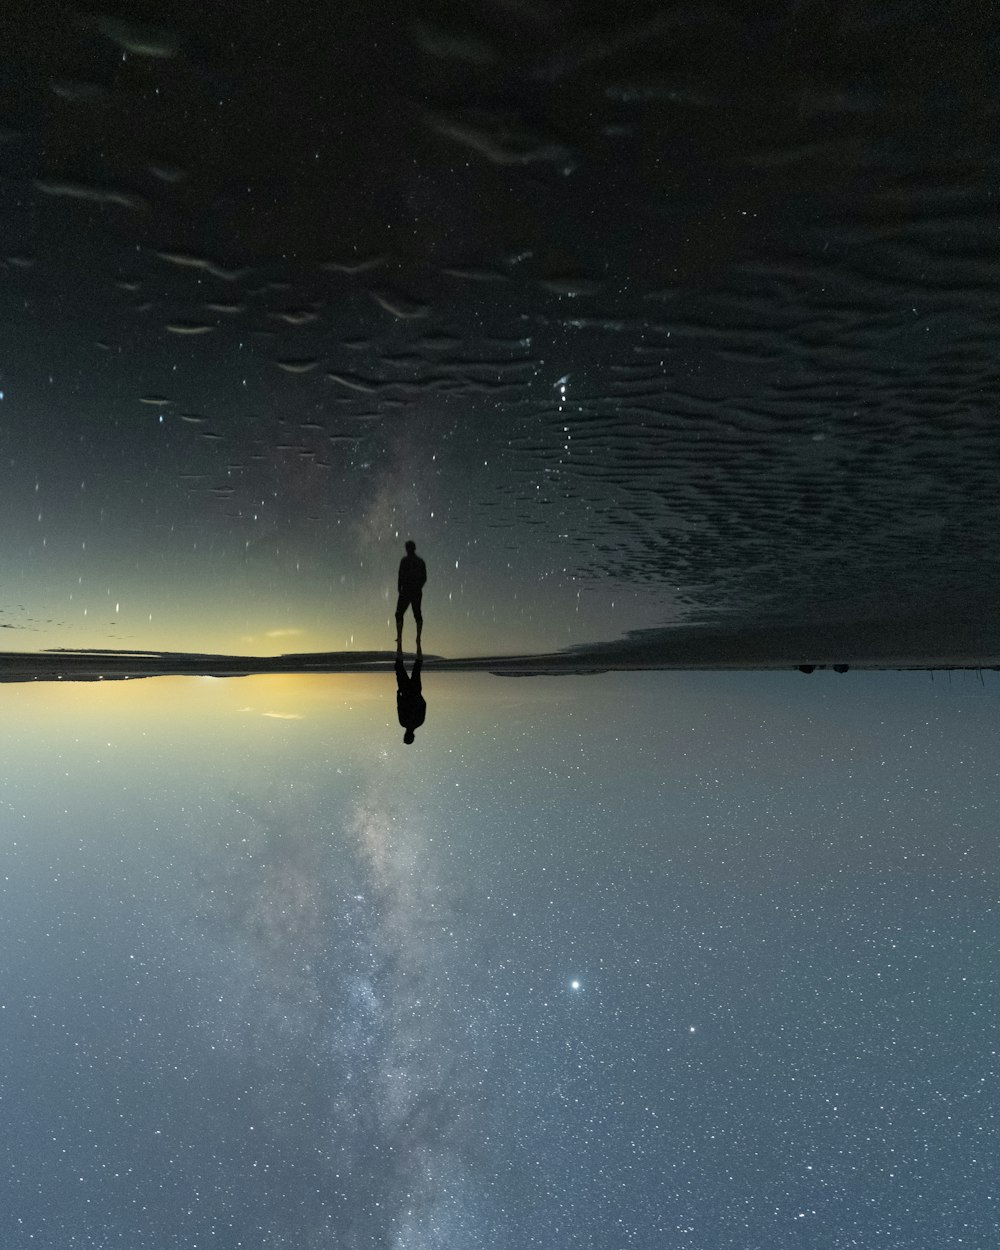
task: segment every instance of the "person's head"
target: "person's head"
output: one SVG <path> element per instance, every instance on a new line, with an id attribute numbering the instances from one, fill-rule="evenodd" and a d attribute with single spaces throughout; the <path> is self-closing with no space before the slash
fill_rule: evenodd
<path id="1" fill-rule="evenodd" d="M 416 546 L 414 540 L 407 540 L 405 543 L 405 548 L 408 554 L 413 555 L 416 550 Z"/>
<path id="2" fill-rule="evenodd" d="M 403 740 L 405 744 L 410 745 L 414 742 L 415 738 L 414 730 L 409 729 L 405 732 Z"/>

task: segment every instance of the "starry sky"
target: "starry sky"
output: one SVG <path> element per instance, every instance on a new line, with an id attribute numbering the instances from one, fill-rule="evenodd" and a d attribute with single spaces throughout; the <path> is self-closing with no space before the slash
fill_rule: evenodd
<path id="1" fill-rule="evenodd" d="M 996 26 L 988 5 L 788 3 L 749 17 L 732 5 L 538 0 L 372 5 L 9 2 L 0 14 L 0 629 L 5 651 L 97 648 L 266 654 L 391 648 L 397 563 L 410 536 L 428 563 L 424 647 L 448 659 L 561 652 L 664 658 L 671 635 L 754 638 L 755 656 L 835 628 L 881 654 L 1000 656 L 997 172 Z M 751 1250 L 984 1250 L 997 1244 L 997 674 L 981 672 L 653 672 L 511 678 L 428 667 L 426 722 L 404 747 L 392 673 L 4 683 L 8 725 L 0 767 L 1 1246 L 14 1250 Z"/>
<path id="2" fill-rule="evenodd" d="M 412 750 L 401 747 L 392 675 L 8 686 L 8 708 L 19 727 L 3 763 L 3 1114 L 9 1152 L 0 1180 L 0 1239 L 10 1248 L 45 1247 L 583 1247 L 988 1247 L 996 1237 L 997 1079 L 996 676 L 913 674 L 634 674 L 521 680 L 432 674 L 425 681 L 429 713 Z"/>

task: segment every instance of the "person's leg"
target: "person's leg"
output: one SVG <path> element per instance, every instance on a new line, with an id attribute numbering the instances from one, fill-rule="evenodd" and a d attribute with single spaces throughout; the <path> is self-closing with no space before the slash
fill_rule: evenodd
<path id="1" fill-rule="evenodd" d="M 401 644 L 402 636 L 403 619 L 407 605 L 407 597 L 400 592 L 397 602 L 395 613 L 395 617 L 397 632 L 397 644 Z"/>
<path id="2" fill-rule="evenodd" d="M 422 592 L 417 591 L 411 598 L 413 612 L 416 624 L 416 634 L 418 645 L 421 639 L 423 619 L 421 607 Z"/>

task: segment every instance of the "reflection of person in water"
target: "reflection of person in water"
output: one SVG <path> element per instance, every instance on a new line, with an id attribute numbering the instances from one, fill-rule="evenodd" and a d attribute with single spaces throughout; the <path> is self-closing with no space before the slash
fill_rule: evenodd
<path id="1" fill-rule="evenodd" d="M 416 625 L 416 635 L 418 648 L 420 644 L 423 620 L 421 610 L 422 590 L 427 578 L 426 565 L 422 558 L 416 555 L 415 543 L 409 539 L 405 544 L 407 554 L 400 562 L 398 574 L 398 598 L 395 614 L 397 629 L 397 645 L 401 645 L 403 618 L 407 607 L 411 605 Z"/>
<path id="2" fill-rule="evenodd" d="M 404 743 L 408 745 L 413 743 L 416 729 L 423 725 L 426 714 L 426 703 L 422 695 L 421 682 L 422 653 L 418 645 L 416 656 L 410 675 L 407 675 L 403 661 L 401 646 L 397 647 L 395 666 L 397 685 L 397 712 L 400 725 L 405 728 Z"/>

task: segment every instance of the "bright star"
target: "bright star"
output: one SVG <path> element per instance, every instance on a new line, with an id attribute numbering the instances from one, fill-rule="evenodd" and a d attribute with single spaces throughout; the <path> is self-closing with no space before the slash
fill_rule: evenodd
<path id="1" fill-rule="evenodd" d="M 581 989 L 581 982 L 575 979 L 570 982 L 570 987 L 572 991 L 577 991 Z"/>

